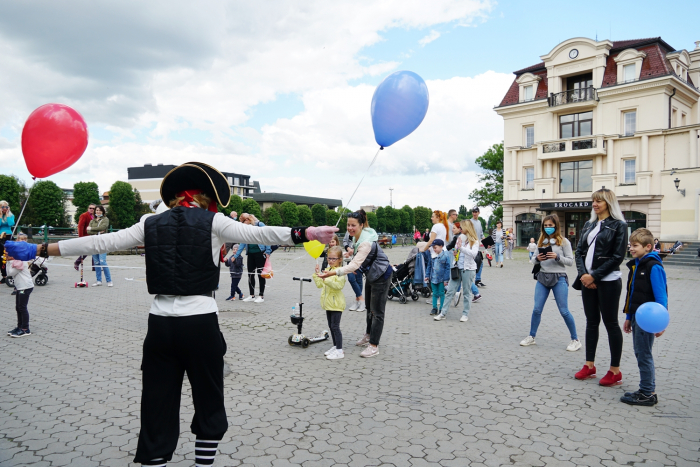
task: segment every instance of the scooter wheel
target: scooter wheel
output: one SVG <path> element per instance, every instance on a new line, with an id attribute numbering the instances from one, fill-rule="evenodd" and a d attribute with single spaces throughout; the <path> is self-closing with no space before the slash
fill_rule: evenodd
<path id="1" fill-rule="evenodd" d="M 291 347 L 292 345 L 293 347 L 294 343 L 292 339 L 293 336 L 290 336 L 288 339 L 288 343 Z"/>
<path id="2" fill-rule="evenodd" d="M 304 338 L 303 340 L 302 338 L 301 344 L 303 348 L 307 348 L 309 345 L 310 344 L 310 340 L 308 338 Z"/>
<path id="3" fill-rule="evenodd" d="M 406 304 L 407 302 L 407 298 L 405 296 L 401 296 L 399 300 L 400 303 L 402 304 Z"/>
<path id="4" fill-rule="evenodd" d="M 74 284 L 74 288 L 77 288 L 78 287 L 78 283 L 77 282 Z"/>
<path id="5" fill-rule="evenodd" d="M 36 285 L 39 286 L 43 286 L 47 284 L 48 280 L 48 276 L 44 275 L 40 275 L 42 276 L 37 277 L 35 281 Z"/>

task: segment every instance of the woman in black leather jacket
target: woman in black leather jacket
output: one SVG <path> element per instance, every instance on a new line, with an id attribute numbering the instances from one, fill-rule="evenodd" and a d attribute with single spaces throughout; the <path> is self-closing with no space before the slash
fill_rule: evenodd
<path id="1" fill-rule="evenodd" d="M 593 207 L 591 218 L 584 226 L 576 252 L 576 264 L 582 287 L 582 300 L 587 322 L 586 327 L 586 362 L 582 369 L 574 376 L 578 379 L 585 379 L 595 377 L 596 369 L 594 364 L 601 318 L 607 330 L 611 356 L 610 369 L 598 384 L 605 386 L 621 384 L 622 376 L 619 368 L 623 342 L 623 335 L 618 321 L 619 301 L 622 289 L 620 266 L 624 260 L 628 242 L 628 229 L 615 195 L 613 191 L 604 188 L 592 193 Z"/>

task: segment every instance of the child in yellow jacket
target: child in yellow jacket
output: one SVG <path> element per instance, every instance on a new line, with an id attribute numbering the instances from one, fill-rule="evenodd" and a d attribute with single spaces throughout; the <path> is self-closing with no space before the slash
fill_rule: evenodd
<path id="1" fill-rule="evenodd" d="M 340 329 L 340 323 L 341 317 L 346 305 L 343 289 L 346 282 L 346 276 L 331 276 L 324 279 L 319 278 L 320 267 L 316 264 L 316 271 L 312 276 L 315 283 L 318 288 L 322 289 L 321 300 L 321 306 L 326 311 L 328 323 L 334 346 L 325 353 L 327 359 L 333 360 L 344 358 L 344 352 L 342 346 L 342 335 Z M 328 249 L 327 259 L 329 266 L 326 270 L 332 270 L 342 266 L 343 251 L 340 246 L 334 246 Z"/>

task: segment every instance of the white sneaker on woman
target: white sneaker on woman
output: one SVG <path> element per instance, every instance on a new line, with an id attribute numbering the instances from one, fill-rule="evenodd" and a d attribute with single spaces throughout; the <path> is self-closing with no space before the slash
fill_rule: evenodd
<path id="1" fill-rule="evenodd" d="M 350 306 L 348 309 L 350 311 L 356 311 L 359 305 L 359 303 L 358 301 L 354 301 Z"/>
<path id="2" fill-rule="evenodd" d="M 526 346 L 535 345 L 536 343 L 535 338 L 531 336 L 528 336 L 520 342 L 521 347 L 522 346 Z"/>
<path id="3" fill-rule="evenodd" d="M 107 287 L 113 287 L 113 282 L 107 282 Z"/>
<path id="4" fill-rule="evenodd" d="M 93 287 L 95 287 L 102 286 L 102 282 L 101 281 L 97 281 L 94 285 L 93 283 Z"/>
<path id="5" fill-rule="evenodd" d="M 468 316 L 464 316 L 464 315 L 460 318 L 460 322 L 467 322 L 468 320 Z"/>
<path id="6" fill-rule="evenodd" d="M 344 351 L 341 349 L 336 349 L 331 353 L 325 357 L 330 360 L 340 359 L 344 358 Z"/>
<path id="7" fill-rule="evenodd" d="M 264 302 L 264 298 L 261 296 L 257 296 L 259 297 L 255 298 L 254 303 L 262 303 Z"/>
<path id="8" fill-rule="evenodd" d="M 328 351 L 327 351 L 323 354 L 326 356 L 330 355 L 330 354 L 336 350 L 336 346 L 331 347 Z"/>
<path id="9" fill-rule="evenodd" d="M 571 352 L 579 350 L 582 346 L 581 342 L 578 340 L 571 340 L 570 344 L 567 346 L 566 350 Z"/>
<path id="10" fill-rule="evenodd" d="M 243 299 L 243 302 L 250 302 L 255 300 L 256 298 L 257 297 L 250 295 L 252 296 L 246 297 L 248 298 Z"/>
<path id="11" fill-rule="evenodd" d="M 367 311 L 366 310 L 365 304 L 364 300 L 360 300 L 362 301 L 357 301 L 357 306 L 356 311 L 361 312 Z"/>

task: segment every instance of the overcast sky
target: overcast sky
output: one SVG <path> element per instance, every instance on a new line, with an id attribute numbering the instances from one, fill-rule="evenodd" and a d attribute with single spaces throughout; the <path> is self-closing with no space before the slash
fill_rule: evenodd
<path id="1" fill-rule="evenodd" d="M 425 78 L 430 92 L 430 108 L 422 125 L 412 135 L 383 151 L 349 208 L 365 204 L 387 205 L 392 186 L 395 205 L 422 205 L 444 210 L 472 204 L 467 195 L 477 186 L 478 170 L 473 160 L 503 138 L 503 120 L 493 111 L 512 81 L 512 71 L 536 63 L 560 41 L 577 36 L 620 39 L 661 36 L 675 48 L 692 50 L 700 35 L 697 25 L 697 1 L 673 2 L 673 8 L 660 8 L 658 2 L 591 2 L 572 7 L 558 2 L 443 0 L 263 1 L 70 1 L 0 1 L 0 171 L 30 181 L 21 153 L 20 136 L 24 122 L 33 109 L 48 102 L 66 103 L 80 112 L 88 123 L 91 138 L 85 155 L 73 166 L 49 179 L 66 188 L 79 181 L 96 181 L 103 192 L 116 180 L 127 180 L 127 167 L 152 163 L 177 164 L 192 160 L 207 162 L 224 171 L 248 174 L 266 191 L 348 199 L 377 149 L 369 116 L 373 90 L 389 73 L 407 68 Z"/>

